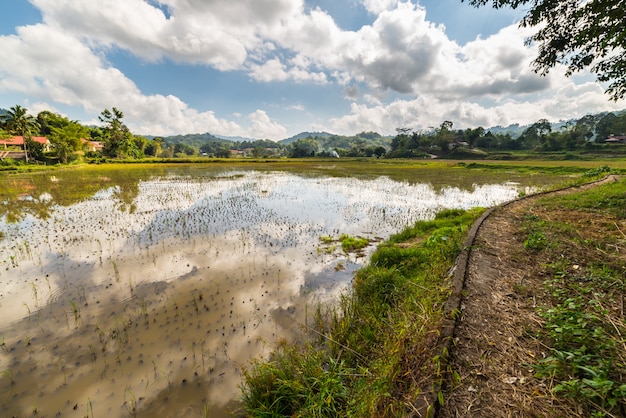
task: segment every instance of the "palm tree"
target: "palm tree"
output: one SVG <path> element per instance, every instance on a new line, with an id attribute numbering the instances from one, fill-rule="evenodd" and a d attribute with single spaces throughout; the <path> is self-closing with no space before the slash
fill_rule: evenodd
<path id="1" fill-rule="evenodd" d="M 27 109 L 20 106 L 21 105 L 17 105 L 10 108 L 5 117 L 7 129 L 13 134 L 22 136 L 24 140 L 24 151 L 27 163 L 28 162 L 27 139 L 32 139 L 32 131 L 36 131 L 39 129 L 39 125 L 34 117 L 27 113 Z"/>

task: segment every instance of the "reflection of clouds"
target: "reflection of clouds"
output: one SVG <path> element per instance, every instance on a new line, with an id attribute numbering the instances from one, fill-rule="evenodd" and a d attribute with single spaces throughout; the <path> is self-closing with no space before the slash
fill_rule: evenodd
<path id="1" fill-rule="evenodd" d="M 254 253 L 288 262 L 307 274 L 322 272 L 322 265 L 310 254 L 315 252 L 320 235 L 357 234 L 369 233 L 384 237 L 418 220 L 430 217 L 442 207 L 457 207 L 490 206 L 515 197 L 518 185 L 476 185 L 472 191 L 451 187 L 441 188 L 438 192 L 429 184 L 399 182 L 383 176 L 369 179 L 300 176 L 279 172 L 270 173 L 228 171 L 223 176 L 203 177 L 164 177 L 140 183 L 133 213 L 120 212 L 114 200 L 115 188 L 102 189 L 90 199 L 68 207 L 54 207 L 51 218 L 44 222 L 29 215 L 19 224 L 3 225 L 12 242 L 1 250 L 7 258 L 12 255 L 18 259 L 19 268 L 9 270 L 5 277 L 6 290 L 14 295 L 25 293 L 24 300 L 30 296 L 28 281 L 48 273 L 59 286 L 67 265 L 75 269 L 82 264 L 81 273 L 97 281 L 107 280 L 114 274 L 112 261 L 119 262 L 118 274 L 132 275 L 134 280 L 173 278 L 188 272 L 185 261 L 190 256 L 177 250 L 188 242 L 206 243 L 200 253 L 214 254 L 208 264 L 218 262 L 218 258 L 229 258 L 228 253 L 239 254 Z M 169 249 L 157 259 L 151 255 L 157 247 Z M 141 278 L 136 277 L 135 266 L 130 261 L 142 266 Z M 16 250 L 28 242 L 29 254 Z M 8 316 L 19 317 L 19 311 Z"/>
<path id="2" fill-rule="evenodd" d="M 139 183 L 134 212 L 120 211 L 116 199 L 117 187 L 102 190 L 89 199 L 67 207 L 52 206 L 50 217 L 44 221 L 29 215 L 17 224 L 0 224 L 7 237 L 0 249 L 3 260 L 14 256 L 16 263 L 1 274 L 0 317 L 3 325 L 16 322 L 26 314 L 25 303 L 34 308 L 32 283 L 36 284 L 40 306 L 50 299 L 67 315 L 71 315 L 68 299 L 89 299 L 89 306 L 82 306 L 85 324 L 99 321 L 104 329 L 112 321 L 123 321 L 118 315 L 135 315 L 142 325 L 140 299 L 144 297 L 152 315 L 160 314 L 160 323 L 135 335 L 144 347 L 141 352 L 132 352 L 133 363 L 139 354 L 144 355 L 144 365 L 123 364 L 137 375 L 154 374 L 153 366 L 179 380 L 193 374 L 194 370 L 180 358 L 191 358 L 190 349 L 200 342 L 210 355 L 206 360 L 216 371 L 209 384 L 209 398 L 221 403 L 237 392 L 238 369 L 252 357 L 267 354 L 275 342 L 291 335 L 305 319 L 306 307 L 333 297 L 347 285 L 362 260 L 350 261 L 350 257 L 317 253 L 320 235 L 369 234 L 384 237 L 419 219 L 429 218 L 442 207 L 488 206 L 516 197 L 518 186 L 483 185 L 470 191 L 448 186 L 436 191 L 431 185 L 400 182 L 384 177 L 369 179 L 295 176 L 291 173 L 230 172 L 220 177 L 165 177 Z M 89 343 L 70 326 L 55 335 L 57 345 L 89 347 Z M 162 379 L 148 390 L 142 382 L 127 379 L 133 390 L 149 398 L 161 389 L 167 394 L 166 379 Z M 59 375 L 54 355 L 41 356 L 42 382 Z M 202 291 L 201 314 L 194 311 L 192 297 Z M 123 385 L 110 384 L 107 389 L 123 399 Z M 173 314 L 176 301 L 186 317 L 180 319 Z M 102 387 L 96 374 L 85 386 Z M 344 271 L 334 271 L 339 260 L 349 268 Z M 8 327 L 2 334 L 14 340 Z M 48 343 L 42 337 L 37 344 Z"/>

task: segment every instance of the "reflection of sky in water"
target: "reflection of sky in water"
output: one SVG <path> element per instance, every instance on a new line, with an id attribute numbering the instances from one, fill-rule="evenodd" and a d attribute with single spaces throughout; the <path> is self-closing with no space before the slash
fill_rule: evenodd
<path id="1" fill-rule="evenodd" d="M 121 209 L 115 199 L 116 188 L 103 189 L 90 199 L 68 207 L 57 207 L 46 222 L 28 216 L 18 224 L 2 225 L 7 237 L 1 250 L 6 264 L 12 255 L 19 266 L 16 270 L 9 268 L 2 276 L 6 292 L 32 292 L 19 277 L 36 276 L 43 272 L 53 275 L 71 265 L 90 275 L 94 282 L 107 279 L 110 275 L 112 260 L 137 257 L 166 242 L 176 253 L 177 242 L 199 241 L 206 245 L 213 240 L 227 237 L 232 244 L 220 251 L 220 257 L 227 259 L 252 253 L 280 259 L 294 265 L 302 264 L 299 276 L 323 270 L 325 261 L 312 256 L 319 244 L 319 236 L 347 234 L 385 237 L 420 219 L 430 218 L 443 207 L 457 207 L 490 206 L 515 197 L 519 191 L 509 185 L 477 186 L 472 193 L 453 187 L 444 188 L 438 193 L 429 185 L 397 182 L 383 176 L 373 179 L 306 177 L 283 173 L 266 173 L 245 171 L 216 178 L 169 177 L 140 183 L 134 210 L 130 213 Z M 187 272 L 186 264 L 171 265 L 166 277 L 170 279 Z M 23 309 L 2 315 L 2 323 L 18 319 Z M 136 280 L 163 280 L 164 275 L 162 270 L 157 276 L 144 276 Z"/>
<path id="2" fill-rule="evenodd" d="M 219 404 L 236 393 L 239 380 L 238 368 L 252 357 L 268 353 L 264 342 L 272 343 L 293 331 L 288 329 L 303 321 L 305 305 L 313 300 L 327 298 L 346 285 L 363 260 L 337 253 L 318 252 L 320 235 L 350 234 L 384 238 L 419 219 L 431 218 L 441 208 L 489 206 L 514 198 L 519 192 L 515 185 L 479 185 L 471 192 L 448 186 L 438 192 L 429 185 L 393 181 L 386 177 L 367 179 L 300 176 L 281 172 L 231 171 L 220 177 L 172 176 L 141 182 L 132 209 L 118 201 L 119 187 L 111 187 L 69 207 L 54 207 L 47 221 L 28 215 L 19 223 L 7 224 L 3 218 L 0 227 L 5 234 L 0 250 L 5 269 L 0 274 L 0 330 L 10 344 L 23 337 L 20 333 L 38 333 L 36 326 L 58 328 L 49 339 L 39 338 L 37 344 L 42 345 L 37 386 L 60 374 L 53 364 L 64 362 L 50 355 L 48 345 L 66 347 L 70 356 L 91 346 L 89 328 L 112 329 L 130 318 L 136 323 L 141 311 L 149 308 L 156 321 L 158 315 L 166 321 L 133 332 L 140 345 L 123 349 L 129 363 L 116 366 L 125 376 L 123 384 L 102 380 L 97 372 L 101 359 L 76 371 L 93 377 L 73 385 L 78 388 L 64 396 L 97 401 L 101 398 L 88 388 L 110 387 L 112 399 L 124 398 L 124 384 L 153 401 L 172 388 L 161 378 L 150 388 L 135 377 L 152 374 L 151 363 L 170 379 L 187 379 L 200 371 L 198 364 L 181 363 L 181 357 L 196 356 L 196 343 L 207 349 L 216 374 L 206 379 L 207 398 Z M 73 331 L 68 300 L 84 302 L 82 320 L 85 325 Z M 29 312 L 43 312 L 40 321 L 18 321 Z M 202 314 L 192 308 L 197 294 L 203 293 Z M 0 354 L 0 370 L 9 367 L 9 358 Z M 171 314 L 175 310 L 190 316 L 180 322 Z M 95 415 L 111 413 L 105 409 L 99 409 Z M 335 269 L 339 262 L 347 269 Z M 134 360 L 142 355 L 141 366 Z M 44 401 L 35 400 L 43 410 Z M 32 398 L 23 404 L 33 405 Z"/>

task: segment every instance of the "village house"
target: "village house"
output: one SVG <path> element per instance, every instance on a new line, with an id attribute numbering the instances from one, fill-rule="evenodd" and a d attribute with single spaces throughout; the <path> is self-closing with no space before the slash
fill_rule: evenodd
<path id="1" fill-rule="evenodd" d="M 102 152 L 104 148 L 104 146 L 103 142 L 99 141 L 89 141 L 83 138 L 81 138 L 81 142 L 83 147 L 83 150 L 87 152 Z"/>
<path id="2" fill-rule="evenodd" d="M 16 136 L 6 139 L 0 139 L 0 148 L 7 150 L 10 147 L 18 147 L 23 149 L 24 145 L 24 136 Z M 44 147 L 44 151 L 49 151 L 51 145 L 49 140 L 45 137 L 33 136 L 32 139 L 35 142 L 42 144 Z"/>
<path id="3" fill-rule="evenodd" d="M 8 158 L 15 159 L 26 159 L 26 154 L 24 151 L 24 136 L 15 136 L 7 139 L 0 139 L 0 161 Z M 50 141 L 45 137 L 38 137 L 32 137 L 32 141 L 42 144 L 45 152 L 49 151 L 51 146 Z"/>

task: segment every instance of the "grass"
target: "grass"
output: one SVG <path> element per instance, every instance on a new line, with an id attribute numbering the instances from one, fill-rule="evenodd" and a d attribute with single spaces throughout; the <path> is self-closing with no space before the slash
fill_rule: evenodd
<path id="1" fill-rule="evenodd" d="M 626 329 L 623 300 L 626 295 L 626 261 L 623 256 L 626 240 L 624 229 L 626 217 L 626 181 L 622 180 L 569 195 L 542 198 L 539 202 L 539 210 L 524 219 L 524 230 L 527 235 L 524 247 L 541 257 L 547 279 L 544 283 L 549 303 L 539 308 L 539 313 L 544 322 L 540 336 L 543 344 L 549 348 L 549 355 L 534 365 L 537 377 L 544 380 L 555 396 L 571 400 L 584 410 L 584 415 L 595 417 L 626 415 Z"/>
<path id="2" fill-rule="evenodd" d="M 303 417 L 353 416 L 404 416 L 420 408 L 427 413 L 429 408 L 418 403 L 419 394 L 432 391 L 433 380 L 441 377 L 436 349 L 443 312 L 443 304 L 449 294 L 448 272 L 460 250 L 468 228 L 483 210 L 475 209 L 470 211 L 448 210 L 442 212 L 432 221 L 420 222 L 382 243 L 373 255 L 369 265 L 357 272 L 351 292 L 343 295 L 337 305 L 319 305 L 312 325 L 302 331 L 307 335 L 302 344 L 280 343 L 267 361 L 258 360 L 245 370 L 242 390 L 246 414 L 257 417 L 284 416 Z"/>
<path id="3" fill-rule="evenodd" d="M 370 242 L 368 239 L 361 237 L 354 237 L 346 234 L 342 234 L 339 238 L 341 242 L 342 248 L 345 253 L 357 251 L 362 249 L 368 246 Z"/>

